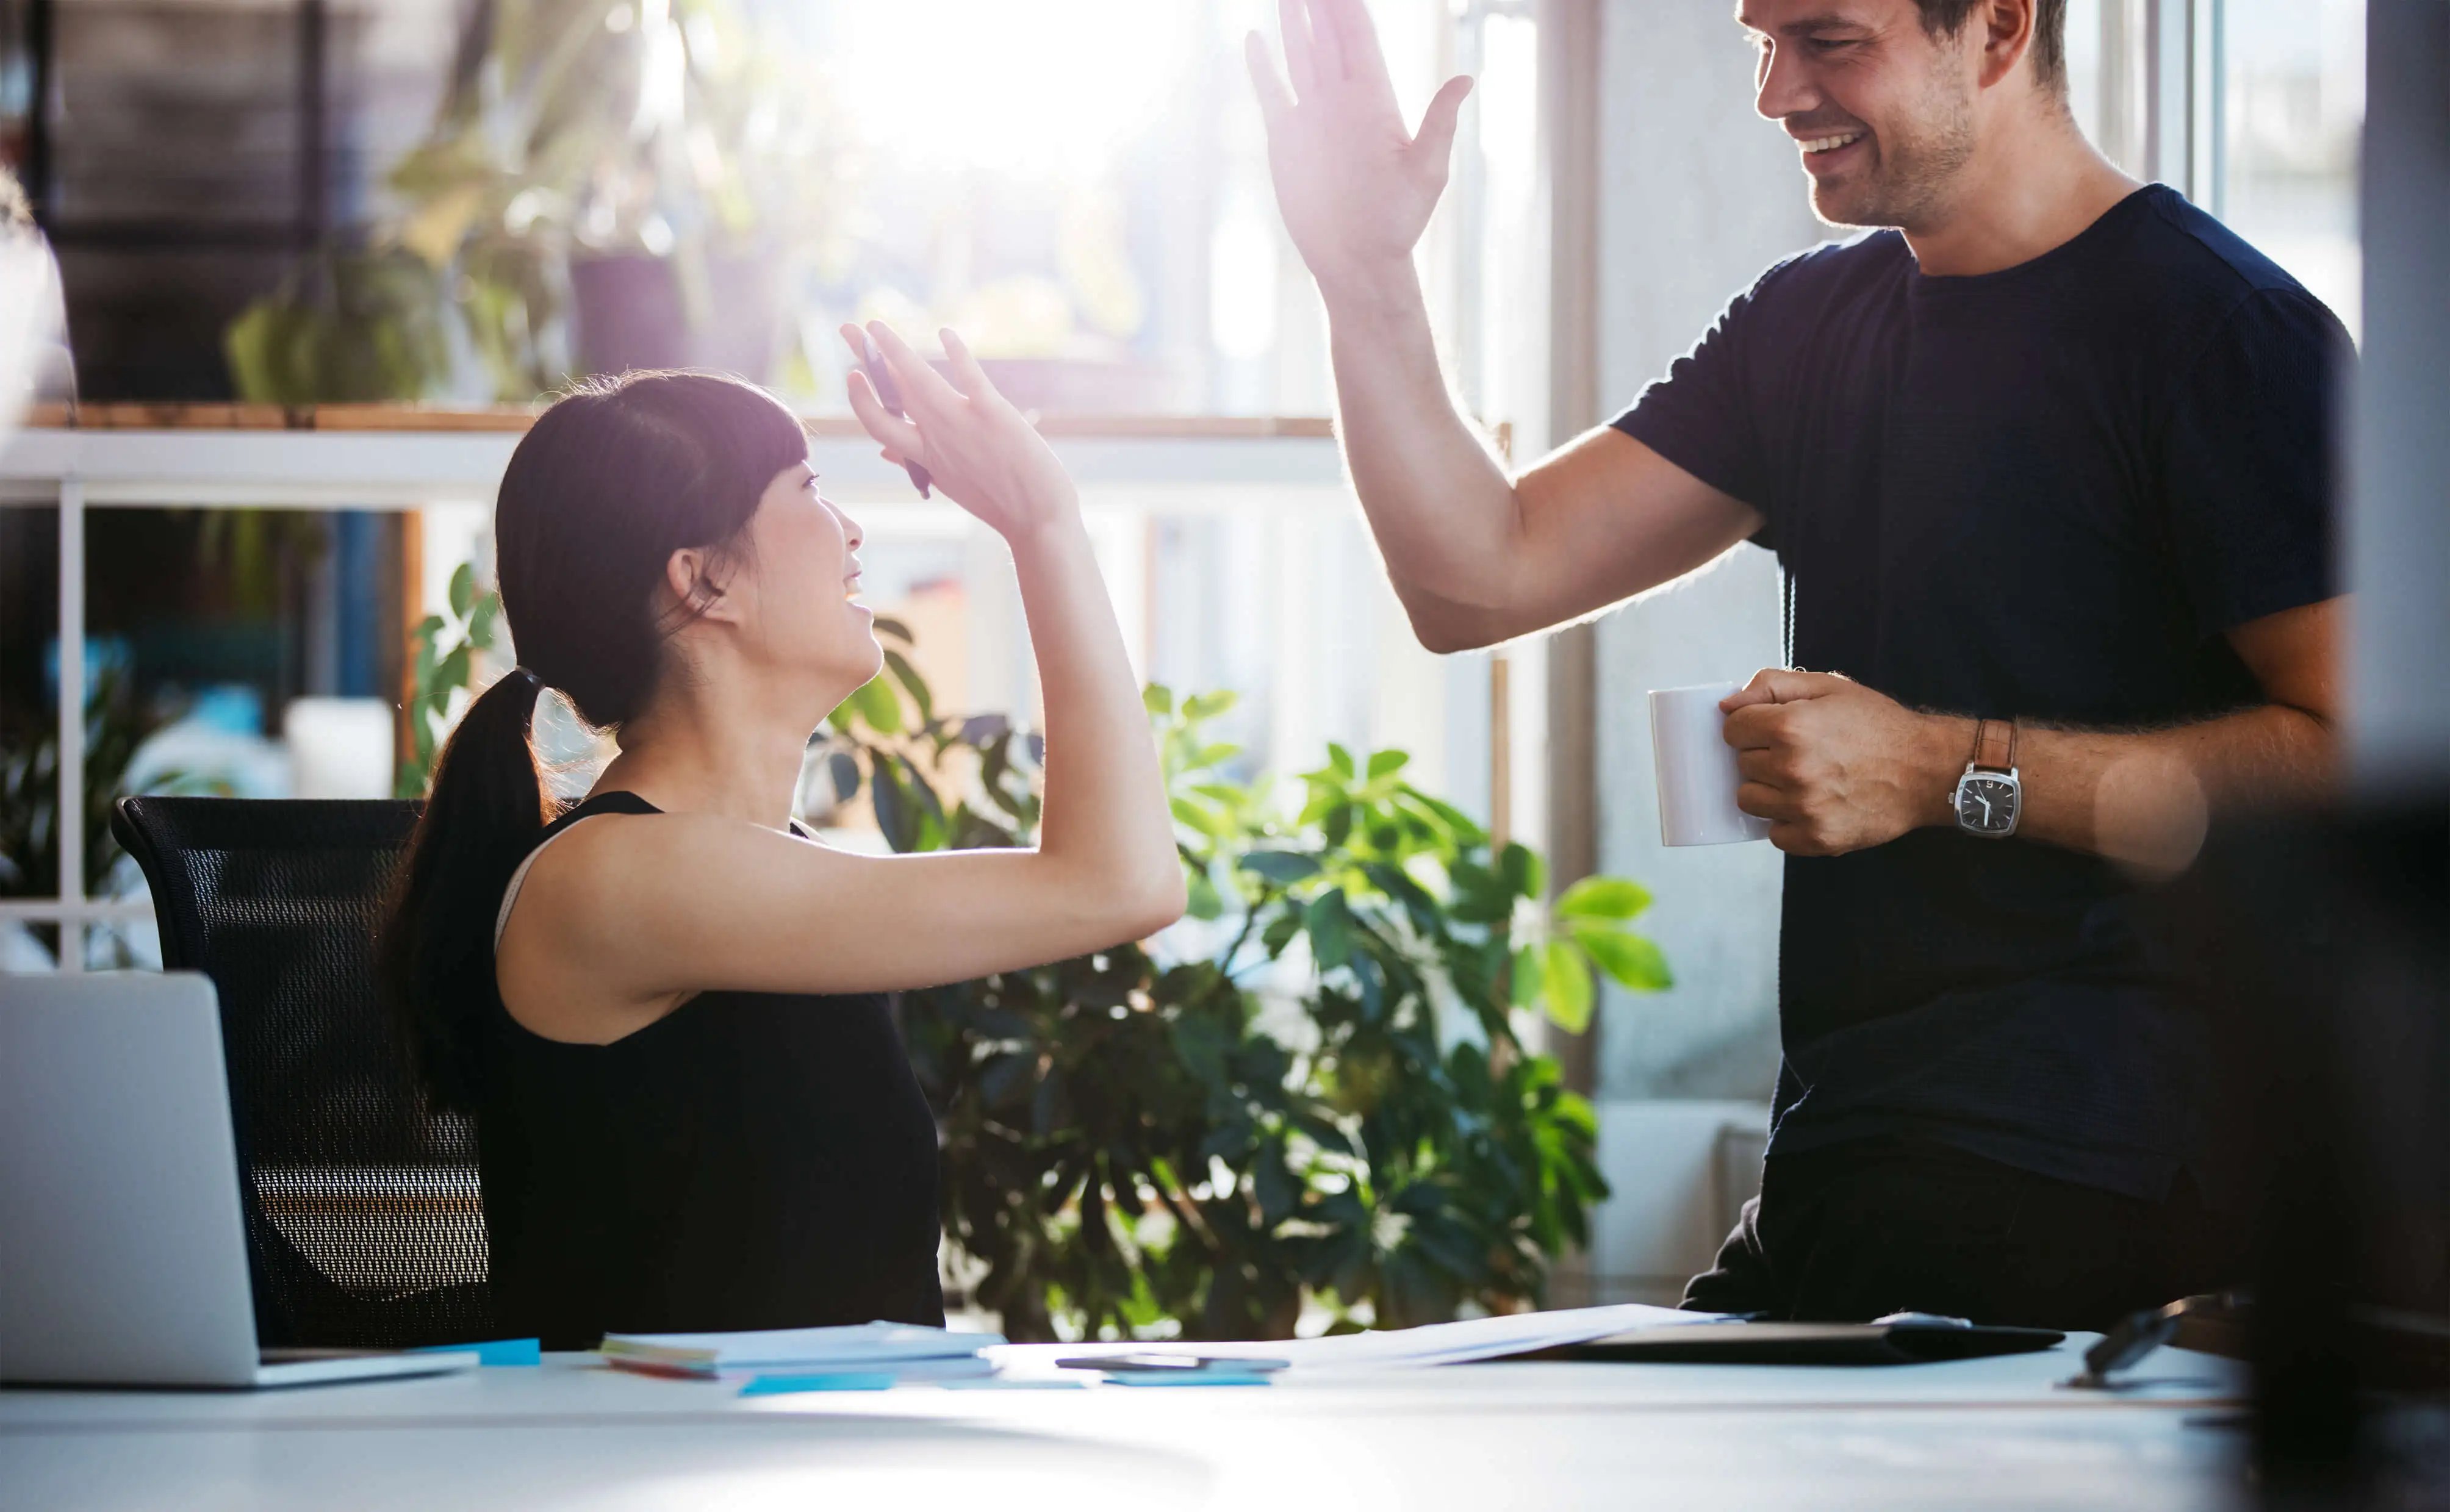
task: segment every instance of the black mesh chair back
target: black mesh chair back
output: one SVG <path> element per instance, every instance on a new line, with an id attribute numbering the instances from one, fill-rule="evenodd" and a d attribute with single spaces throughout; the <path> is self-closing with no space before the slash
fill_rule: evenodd
<path id="1" fill-rule="evenodd" d="M 490 1338 L 484 1231 L 474 1127 L 464 1116 L 433 1111 L 376 998 L 372 952 L 380 906 L 418 815 L 414 802 L 132 797 L 116 804 L 112 833 L 141 865 L 150 885 L 165 968 L 201 970 L 216 983 L 238 1139 L 260 1338 L 265 1346 L 397 1347 Z"/>

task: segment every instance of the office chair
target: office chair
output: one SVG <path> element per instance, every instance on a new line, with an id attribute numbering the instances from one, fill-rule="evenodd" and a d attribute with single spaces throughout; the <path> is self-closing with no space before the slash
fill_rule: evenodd
<path id="1" fill-rule="evenodd" d="M 165 968 L 201 970 L 216 983 L 237 1134 L 260 1335 L 265 1347 L 399 1347 L 486 1339 L 492 1332 L 475 1129 L 465 1116 L 432 1110 L 375 995 L 372 945 L 382 901 L 419 812 L 413 802 L 127 797 L 116 803 L 111 831 L 141 866 L 151 888 Z"/>

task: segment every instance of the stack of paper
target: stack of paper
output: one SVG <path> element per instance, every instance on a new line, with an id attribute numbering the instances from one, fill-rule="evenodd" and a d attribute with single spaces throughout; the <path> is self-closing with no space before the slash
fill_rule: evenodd
<path id="1" fill-rule="evenodd" d="M 1265 1357 L 1284 1362 L 1292 1374 L 1304 1376 L 1332 1371 L 1413 1367 L 1500 1359 L 1639 1329 L 1721 1321 L 1723 1316 L 1635 1304 L 1493 1316 L 1444 1324 L 1305 1339 L 1246 1342 L 1138 1342 L 1129 1347 L 1136 1353 L 1167 1353 L 1219 1359 Z M 1081 1354 L 1081 1346 L 1006 1346 L 991 1352 L 998 1365 L 1009 1371 L 1044 1371 L 1062 1356 Z"/>
<path id="2" fill-rule="evenodd" d="M 993 1367 L 980 1350 L 1005 1343 L 1001 1335 L 879 1322 L 857 1326 L 728 1332 L 607 1335 L 598 1350 L 615 1367 L 645 1373 L 696 1379 L 817 1382 L 840 1377 L 862 1386 L 988 1375 Z"/>

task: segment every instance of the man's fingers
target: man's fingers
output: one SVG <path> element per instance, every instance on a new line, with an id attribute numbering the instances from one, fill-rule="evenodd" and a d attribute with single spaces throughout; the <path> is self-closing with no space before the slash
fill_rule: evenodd
<path id="1" fill-rule="evenodd" d="M 1410 150 L 1417 161 L 1443 175 L 1447 171 L 1463 103 L 1473 87 L 1472 78 L 1459 75 L 1447 81 L 1429 104 Z"/>
<path id="2" fill-rule="evenodd" d="M 1813 857 L 1834 854 L 1816 835 L 1811 825 L 1799 820 L 1771 822 L 1768 838 L 1776 848 L 1784 854 Z"/>
<path id="3" fill-rule="evenodd" d="M 1245 41 L 1246 64 L 1267 126 L 1273 132 L 1283 112 L 1292 108 L 1293 101 L 1259 32 L 1253 30 L 1247 34 Z"/>
<path id="4" fill-rule="evenodd" d="M 1726 716 L 1722 724 L 1722 739 L 1740 751 L 1763 748 L 1774 745 L 1781 720 L 1776 705 L 1760 703 L 1737 708 Z"/>
<path id="5" fill-rule="evenodd" d="M 1784 763 L 1778 753 L 1766 747 L 1758 746 L 1738 749 L 1737 764 L 1740 775 L 1751 781 L 1779 786 L 1783 775 Z"/>
<path id="6" fill-rule="evenodd" d="M 1800 810 L 1793 800 L 1778 789 L 1759 782 L 1746 782 L 1739 785 L 1736 796 L 1737 806 L 1746 814 L 1777 823 L 1797 821 L 1800 816 Z"/>
<path id="7" fill-rule="evenodd" d="M 1331 18 L 1325 13 L 1326 0 L 1305 0 L 1309 14 L 1309 33 L 1312 53 L 1312 68 L 1317 81 L 1322 87 L 1341 85 L 1348 77 L 1346 53 L 1339 35 Z"/>
<path id="8" fill-rule="evenodd" d="M 1393 98 L 1390 73 L 1386 63 L 1365 0 L 1312 0 L 1312 11 L 1326 29 L 1332 30 L 1342 52 L 1345 77 L 1390 100 Z"/>
<path id="9" fill-rule="evenodd" d="M 1758 671 L 1744 688 L 1721 702 L 1721 708 L 1730 713 L 1750 705 L 1796 702 L 1824 696 L 1853 685 L 1850 679 L 1834 674 L 1772 668 Z"/>
<path id="10" fill-rule="evenodd" d="M 1316 87 L 1311 33 L 1302 0 L 1278 0 L 1280 27 L 1287 72 L 1293 91 L 1302 101 L 1311 100 Z"/>

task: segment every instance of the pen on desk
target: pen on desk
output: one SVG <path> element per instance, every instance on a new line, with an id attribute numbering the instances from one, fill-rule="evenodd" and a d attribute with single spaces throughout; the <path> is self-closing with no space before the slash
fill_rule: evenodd
<path id="1" fill-rule="evenodd" d="M 907 418 L 897 384 L 872 335 L 863 330 L 864 352 L 863 366 L 882 406 L 896 418 Z M 923 497 L 931 496 L 931 478 L 926 470 L 916 462 L 905 460 L 903 466 Z"/>

